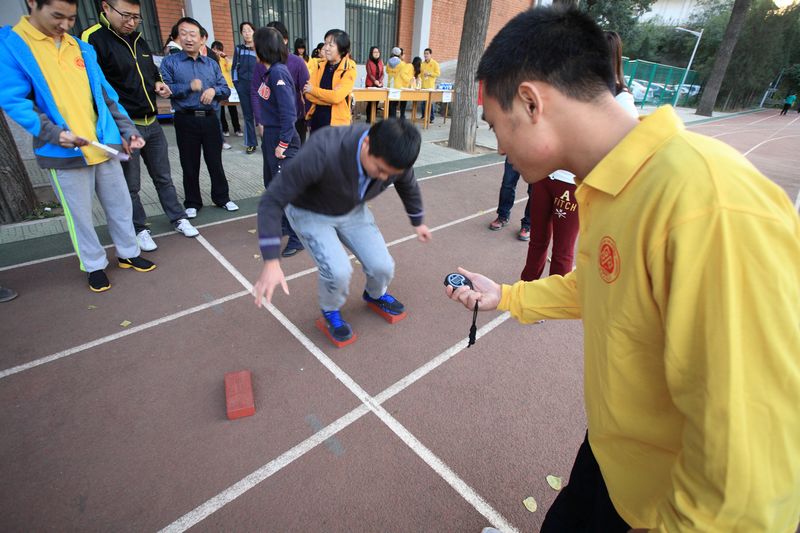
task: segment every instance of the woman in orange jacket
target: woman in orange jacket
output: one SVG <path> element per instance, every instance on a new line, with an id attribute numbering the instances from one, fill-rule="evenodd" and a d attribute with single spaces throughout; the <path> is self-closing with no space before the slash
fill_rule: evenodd
<path id="1" fill-rule="evenodd" d="M 316 68 L 312 69 L 310 77 L 304 88 L 304 96 L 311 106 L 307 114 L 311 133 L 325 126 L 334 126 L 351 125 L 351 95 L 356 79 L 356 63 L 349 58 L 350 46 L 350 39 L 348 34 L 341 30 L 333 29 L 326 32 L 324 45 L 322 49 L 322 60 Z"/>

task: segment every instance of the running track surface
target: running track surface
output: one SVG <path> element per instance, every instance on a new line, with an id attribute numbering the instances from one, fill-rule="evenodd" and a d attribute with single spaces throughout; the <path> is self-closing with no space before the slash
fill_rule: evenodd
<path id="1" fill-rule="evenodd" d="M 486 228 L 494 216 L 502 168 L 501 164 L 431 177 L 421 182 L 429 227 L 436 229 L 432 244 L 417 243 L 396 194 L 391 190 L 370 204 L 398 267 L 391 290 L 409 309 L 408 319 L 390 326 L 359 301 L 365 278 L 355 263 L 350 299 L 342 311 L 360 337 L 356 344 L 337 350 L 315 329 L 317 276 L 307 252 L 282 262 L 292 295 L 276 294 L 273 308 L 257 310 L 248 292 L 261 267 L 254 235 L 255 215 L 201 227 L 202 236 L 192 241 L 176 234 L 158 237 L 159 250 L 149 255 L 159 267 L 146 275 L 109 267 L 113 290 L 99 295 L 89 292 L 73 256 L 2 268 L 2 283 L 19 289 L 21 297 L 0 307 L 0 450 L 4 490 L 0 502 L 0 530 L 183 531 L 478 531 L 489 523 L 507 530 L 536 531 L 556 493 L 545 481 L 550 473 L 566 480 L 585 429 L 582 390 L 582 328 L 578 321 L 552 321 L 524 327 L 500 313 L 481 313 L 477 345 L 465 348 L 471 314 L 443 296 L 443 275 L 461 265 L 506 282 L 518 279 L 527 246 L 514 238 L 525 199 L 521 182 L 510 226 L 497 233 Z M 717 137 L 737 148 L 796 201 L 800 187 L 800 115 L 781 117 L 771 110 L 702 124 L 690 129 Z M 237 421 L 226 420 L 223 375 L 240 369 L 252 370 L 257 414 Z M 531 514 L 521 502 L 532 495 L 540 509 Z"/>

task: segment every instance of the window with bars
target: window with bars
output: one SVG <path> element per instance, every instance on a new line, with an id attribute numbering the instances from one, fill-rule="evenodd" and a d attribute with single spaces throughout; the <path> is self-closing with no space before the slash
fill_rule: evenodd
<path id="1" fill-rule="evenodd" d="M 281 21 L 286 27 L 289 33 L 289 52 L 293 50 L 294 40 L 299 37 L 305 39 L 310 51 L 314 45 L 308 45 L 307 0 L 230 0 L 230 6 L 235 44 L 241 44 L 242 39 L 239 30 L 240 22 L 248 21 L 254 24 L 256 28 L 265 26 L 272 21 Z"/>
<path id="2" fill-rule="evenodd" d="M 388 59 L 392 47 L 397 46 L 398 0 L 346 0 L 346 25 L 345 30 L 351 37 L 351 51 L 353 59 L 361 65 L 366 62 L 371 47 L 378 46 L 381 52 L 381 57 L 384 62 Z"/>
<path id="3" fill-rule="evenodd" d="M 140 5 L 142 20 L 137 30 L 141 32 L 154 54 L 160 54 L 165 43 L 161 42 L 160 30 L 154 3 L 154 0 L 141 0 Z M 82 32 L 95 24 L 99 21 L 99 15 L 102 11 L 100 5 L 102 0 L 78 0 L 78 6 L 76 22 L 72 29 L 71 34 L 78 38 Z"/>

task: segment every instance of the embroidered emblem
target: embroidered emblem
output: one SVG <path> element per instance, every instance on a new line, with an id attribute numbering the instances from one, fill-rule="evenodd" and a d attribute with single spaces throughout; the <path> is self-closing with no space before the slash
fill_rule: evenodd
<path id="1" fill-rule="evenodd" d="M 257 91 L 260 97 L 265 100 L 268 100 L 271 92 L 269 88 L 266 84 L 262 83 Z"/>
<path id="2" fill-rule="evenodd" d="M 566 218 L 567 212 L 561 209 L 556 209 L 555 211 L 555 215 L 560 219 L 562 219 Z"/>
<path id="3" fill-rule="evenodd" d="M 282 79 L 281 79 L 276 82 L 276 86 L 285 86 L 286 84 L 284 80 Z"/>
<path id="4" fill-rule="evenodd" d="M 601 239 L 599 250 L 599 272 L 602 279 L 607 283 L 612 283 L 618 278 L 620 271 L 620 259 L 618 250 L 615 241 L 610 236 L 606 236 Z"/>
<path id="5" fill-rule="evenodd" d="M 84 60 L 80 57 L 77 57 L 75 60 L 75 64 L 78 68 L 85 69 L 85 64 Z"/>

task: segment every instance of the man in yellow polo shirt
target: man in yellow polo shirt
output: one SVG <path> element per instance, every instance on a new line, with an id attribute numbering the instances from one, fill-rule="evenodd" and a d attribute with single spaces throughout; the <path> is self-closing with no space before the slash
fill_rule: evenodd
<path id="1" fill-rule="evenodd" d="M 50 170 L 52 183 L 64 210 L 73 244 L 83 270 L 88 273 L 89 287 L 93 292 L 103 292 L 111 287 L 104 270 L 108 264 L 106 254 L 94 229 L 92 217 L 92 196 L 96 193 L 105 212 L 111 237 L 115 245 L 119 267 L 144 272 L 155 269 L 155 264 L 141 258 L 133 227 L 131 201 L 118 159 L 107 150 L 91 143 L 105 145 L 125 156 L 130 150 L 143 147 L 144 143 L 124 109 L 118 105 L 117 96 L 102 74 L 92 47 L 75 39 L 67 33 L 75 23 L 78 0 L 27 0 L 31 16 L 24 16 L 14 28 L 6 26 L 0 30 L 0 99 L 7 114 L 33 135 L 34 149 L 39 165 Z"/>
<path id="2" fill-rule="evenodd" d="M 475 286 L 446 292 L 469 308 L 507 310 L 522 323 L 559 318 L 583 319 L 585 406 L 589 434 L 579 451 L 569 481 L 548 512 L 541 531 L 626 532 L 630 530 L 729 532 L 795 532 L 800 514 L 800 357 L 800 220 L 785 192 L 758 172 L 743 156 L 719 141 L 686 131 L 672 108 L 666 105 L 639 123 L 617 104 L 610 90 L 615 80 L 602 30 L 580 11 L 539 8 L 519 14 L 498 33 L 482 57 L 476 77 L 483 82 L 484 117 L 496 133 L 499 152 L 532 184 L 560 168 L 575 173 L 581 225 L 576 270 L 566 275 L 501 286 L 481 275 L 461 270 Z"/>
<path id="3" fill-rule="evenodd" d="M 440 66 L 437 61 L 432 58 L 432 48 L 426 48 L 423 53 L 424 57 L 420 67 L 422 78 L 421 89 L 436 89 L 436 81 L 441 74 Z M 430 122 L 432 123 L 434 119 L 434 105 L 431 105 L 431 109 Z M 424 112 L 424 105 L 423 107 L 423 114 Z"/>

